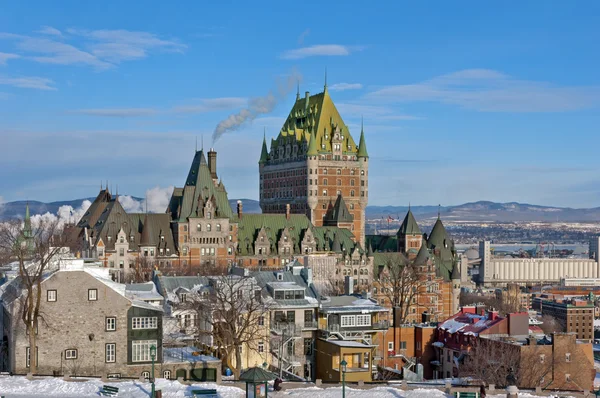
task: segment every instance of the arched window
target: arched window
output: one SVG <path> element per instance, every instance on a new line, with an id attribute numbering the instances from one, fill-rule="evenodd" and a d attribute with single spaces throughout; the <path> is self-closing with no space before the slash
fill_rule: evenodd
<path id="1" fill-rule="evenodd" d="M 216 226 L 216 231 L 220 232 L 221 230 L 221 226 L 222 225 L 218 224 Z"/>
<path id="2" fill-rule="evenodd" d="M 355 195 L 355 191 L 353 190 L 351 190 L 350 195 L 352 197 L 356 196 Z"/>
<path id="3" fill-rule="evenodd" d="M 184 232 L 187 232 L 188 231 L 188 227 L 189 226 L 185 225 L 183 227 Z"/>
<path id="4" fill-rule="evenodd" d="M 325 178 L 323 181 L 323 185 L 326 185 L 324 186 L 328 185 L 328 180 Z"/>
<path id="5" fill-rule="evenodd" d="M 143 371 L 141 374 L 141 375 L 144 379 L 149 380 L 150 376 L 150 373 L 147 371 Z"/>
<path id="6" fill-rule="evenodd" d="M 340 186 L 342 185 L 341 179 L 337 179 L 337 185 Z"/>
<path id="7" fill-rule="evenodd" d="M 354 269 L 354 274 L 355 276 L 358 275 L 358 270 L 356 269 Z"/>
<path id="8" fill-rule="evenodd" d="M 351 169 L 350 172 L 351 175 L 355 175 L 355 169 Z"/>
<path id="9" fill-rule="evenodd" d="M 328 196 L 327 191 L 328 190 L 323 190 L 323 196 Z"/>
<path id="10" fill-rule="evenodd" d="M 206 228 L 207 232 L 211 232 L 211 224 L 207 224 Z"/>
<path id="11" fill-rule="evenodd" d="M 166 379 L 170 379 L 171 377 L 171 371 L 169 370 L 165 370 L 163 373 L 163 378 Z"/>
<path id="12" fill-rule="evenodd" d="M 364 176 L 365 175 L 365 171 L 363 170 L 362 169 L 360 174 Z"/>
<path id="13" fill-rule="evenodd" d="M 199 222 L 197 225 L 197 231 L 200 232 L 202 230 L 201 225 Z"/>
<path id="14" fill-rule="evenodd" d="M 336 173 L 337 171 L 337 175 L 341 175 L 341 169 L 337 169 Z"/>
<path id="15" fill-rule="evenodd" d="M 350 180 L 350 185 L 353 186 L 355 186 L 355 180 L 353 179 Z"/>

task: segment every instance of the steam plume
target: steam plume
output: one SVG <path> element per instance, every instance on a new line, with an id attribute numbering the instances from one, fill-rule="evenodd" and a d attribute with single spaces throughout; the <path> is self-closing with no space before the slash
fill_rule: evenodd
<path id="1" fill-rule="evenodd" d="M 219 123 L 212 134 L 213 144 L 217 142 L 222 135 L 228 132 L 236 130 L 246 123 L 251 122 L 259 116 L 272 112 L 278 103 L 284 99 L 293 89 L 298 82 L 301 81 L 301 75 L 294 70 L 284 79 L 277 81 L 276 88 L 270 91 L 266 96 L 250 98 L 248 102 L 248 106 L 236 113 L 230 115 Z"/>

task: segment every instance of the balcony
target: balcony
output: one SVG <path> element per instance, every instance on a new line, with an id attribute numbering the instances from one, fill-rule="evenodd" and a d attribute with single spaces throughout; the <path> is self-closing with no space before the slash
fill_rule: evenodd
<path id="1" fill-rule="evenodd" d="M 297 337 L 301 336 L 301 333 L 303 329 L 302 325 L 297 325 L 293 323 L 283 322 L 276 322 L 271 324 L 271 330 L 274 334 L 281 335 L 287 337 Z"/>
<path id="2" fill-rule="evenodd" d="M 308 330 L 317 329 L 318 327 L 318 322 L 316 321 L 304 321 L 302 328 L 304 330 Z"/>
<path id="3" fill-rule="evenodd" d="M 383 321 L 378 321 L 373 323 L 371 327 L 375 330 L 388 330 L 390 325 L 388 320 L 381 320 Z"/>

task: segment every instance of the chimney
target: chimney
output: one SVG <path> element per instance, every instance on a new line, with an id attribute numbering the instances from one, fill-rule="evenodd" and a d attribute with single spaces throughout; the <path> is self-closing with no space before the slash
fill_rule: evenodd
<path id="1" fill-rule="evenodd" d="M 217 179 L 216 167 L 217 165 L 217 155 L 216 151 L 212 148 L 211 148 L 208 153 L 208 164 L 209 170 L 211 174 L 212 179 Z"/>
<path id="2" fill-rule="evenodd" d="M 488 316 L 489 320 L 496 320 L 499 316 L 499 312 L 497 310 L 493 309 L 488 312 Z"/>
<path id="3" fill-rule="evenodd" d="M 309 91 L 306 91 L 305 94 L 305 109 L 308 109 L 309 105 L 309 95 L 310 97 Z"/>
<path id="4" fill-rule="evenodd" d="M 484 304 L 480 304 L 476 305 L 476 314 L 481 315 L 485 315 L 485 312 L 486 308 Z"/>
<path id="5" fill-rule="evenodd" d="M 242 215 L 243 205 L 241 200 L 238 200 L 237 203 L 237 214 L 239 219 L 243 218 L 242 217 Z"/>
<path id="6" fill-rule="evenodd" d="M 290 204 L 286 204 L 286 219 L 289 220 L 290 218 L 291 211 L 291 207 Z"/>
<path id="7" fill-rule="evenodd" d="M 354 279 L 351 277 L 353 276 L 345 276 L 344 285 L 344 293 L 347 295 L 352 295 L 354 292 Z"/>

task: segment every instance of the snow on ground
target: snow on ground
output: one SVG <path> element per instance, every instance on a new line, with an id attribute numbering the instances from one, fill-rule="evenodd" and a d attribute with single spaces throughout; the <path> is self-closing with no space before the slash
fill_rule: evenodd
<path id="1" fill-rule="evenodd" d="M 141 383 L 137 381 L 112 381 L 105 383 L 97 379 L 83 379 L 79 381 L 67 382 L 59 378 L 46 378 L 30 381 L 22 376 L 0 376 L 0 396 L 22 398 L 58 397 L 63 398 L 83 398 L 100 397 L 98 393 L 102 385 L 107 384 L 119 388 L 119 398 L 145 398 L 149 397 L 151 389 L 150 383 Z M 156 388 L 161 389 L 163 398 L 177 398 L 190 397 L 193 389 L 217 389 L 219 398 L 240 398 L 245 397 L 245 391 L 240 388 L 228 385 L 217 385 L 213 383 L 201 383 L 188 386 L 175 381 L 157 379 Z M 366 389 L 346 388 L 346 397 L 351 398 L 445 398 L 450 397 L 440 390 L 422 388 L 406 391 L 390 386 L 383 386 Z M 269 391 L 269 396 L 275 398 L 340 398 L 343 389 L 337 386 L 325 388 L 315 387 L 297 388 L 276 392 Z M 505 398 L 507 394 L 502 394 L 498 390 L 499 394 L 488 395 L 488 398 Z M 532 398 L 536 396 L 526 393 L 520 393 L 519 398 Z"/>

